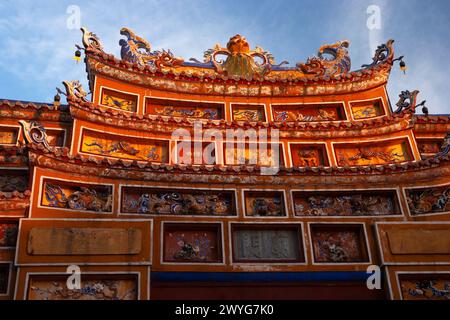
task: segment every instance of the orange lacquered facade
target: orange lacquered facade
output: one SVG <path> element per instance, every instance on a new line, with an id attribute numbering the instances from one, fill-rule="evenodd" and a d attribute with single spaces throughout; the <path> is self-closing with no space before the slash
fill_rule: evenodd
<path id="1" fill-rule="evenodd" d="M 314 65 L 311 60 L 294 68 L 277 67 L 265 52 L 249 51 L 242 59 L 260 55 L 267 58 L 264 71 L 256 63 L 248 70 L 232 70 L 234 36 L 222 51 L 229 53 L 228 64 L 211 61 L 189 63 L 172 55 L 164 63 L 157 51 L 144 55 L 131 51 L 120 60 L 105 53 L 97 37 L 83 28 L 85 60 L 91 94 L 90 99 L 78 82 L 65 82 L 67 105 L 51 105 L 3 100 L 0 104 L 0 299 L 424 299 L 448 299 L 450 295 L 450 168 L 447 133 L 450 129 L 450 115 L 415 115 L 417 91 L 407 92 L 396 106 L 391 104 L 386 88 L 394 57 L 391 41 L 381 48 L 387 55 L 356 71 L 350 71 L 346 65 L 348 41 L 327 46 L 334 51 L 334 60 L 325 60 L 319 55 Z M 274 165 L 259 154 L 256 164 L 246 158 L 260 141 L 243 138 L 245 163 L 235 163 L 237 141 L 227 139 L 227 130 L 265 131 L 279 152 L 277 169 L 269 174 L 263 170 Z M 180 151 L 182 138 L 173 133 L 181 129 L 195 137 L 195 125 L 201 125 L 203 132 L 215 132 L 216 139 L 199 141 L 202 153 L 212 142 L 213 163 L 182 163 Z M 368 266 L 377 265 L 381 273 L 380 288 L 369 290 L 366 285 Z M 81 289 L 66 289 L 69 266 L 77 266 L 81 274 Z M 127 42 L 121 42 L 123 50 L 139 38 L 124 27 Z"/>

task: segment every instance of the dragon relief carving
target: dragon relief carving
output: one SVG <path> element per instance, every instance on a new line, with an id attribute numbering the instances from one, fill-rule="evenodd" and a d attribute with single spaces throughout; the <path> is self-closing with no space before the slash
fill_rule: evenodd
<path id="1" fill-rule="evenodd" d="M 399 95 L 399 100 L 396 104 L 397 108 L 394 112 L 394 113 L 398 114 L 402 112 L 404 110 L 410 110 L 415 113 L 417 95 L 419 94 L 419 90 L 415 90 L 411 92 L 408 90 L 401 91 Z"/>
<path id="2" fill-rule="evenodd" d="M 350 41 L 344 40 L 331 44 L 324 45 L 319 48 L 317 57 L 311 57 L 307 59 L 306 63 L 298 63 L 297 68 L 305 74 L 320 76 L 331 76 L 349 73 L 351 66 L 351 62 L 347 48 L 349 47 Z M 331 60 L 325 57 L 326 54 L 331 55 Z"/>
<path id="3" fill-rule="evenodd" d="M 217 73 L 227 75 L 225 76 L 244 78 L 248 80 L 256 78 L 260 78 L 269 73 L 273 66 L 280 66 L 288 62 L 284 61 L 278 65 L 274 65 L 274 59 L 273 55 L 257 46 L 254 50 L 250 50 L 250 46 L 245 37 L 238 34 L 230 38 L 225 49 L 220 44 L 216 44 L 214 48 L 205 51 L 204 56 L 204 63 L 213 65 Z M 226 56 L 226 60 L 217 60 L 218 56 Z M 192 61 L 201 63 L 198 60 L 191 58 Z M 260 59 L 263 61 L 259 62 L 255 59 Z"/>
<path id="4" fill-rule="evenodd" d="M 138 36 L 130 29 L 125 27 L 120 30 L 120 34 L 126 37 L 127 39 L 122 39 L 118 42 L 121 47 L 121 56 L 122 60 L 132 63 L 135 63 L 141 66 L 152 65 L 159 69 L 166 67 L 173 67 L 180 66 L 184 61 L 182 58 L 174 56 L 170 50 L 163 50 L 151 51 L 151 46 L 149 42 Z"/>

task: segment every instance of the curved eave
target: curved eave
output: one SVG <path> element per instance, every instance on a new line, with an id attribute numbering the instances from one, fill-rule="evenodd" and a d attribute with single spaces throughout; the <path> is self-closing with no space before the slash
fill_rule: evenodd
<path id="1" fill-rule="evenodd" d="M 316 138 L 325 137 L 331 137 L 360 136 L 390 133 L 410 128 L 414 125 L 415 117 L 409 112 L 405 110 L 404 112 L 375 119 L 371 119 L 355 122 L 346 121 L 314 122 L 257 122 L 237 121 L 215 120 L 201 120 L 203 129 L 216 129 L 223 130 L 232 128 L 236 129 L 240 128 L 245 129 L 266 129 L 271 130 L 276 129 L 280 130 L 280 137 L 299 137 L 313 133 Z M 153 115 L 145 115 L 135 114 L 93 104 L 92 102 L 84 101 L 71 95 L 68 100 L 72 117 L 76 119 L 80 119 L 96 123 L 102 123 L 108 125 L 113 125 L 117 127 L 141 131 L 162 132 L 171 132 L 175 129 L 182 127 L 188 129 L 193 129 L 195 123 L 198 119 L 166 117 Z"/>
<path id="2" fill-rule="evenodd" d="M 277 175 L 265 176 L 261 170 L 261 166 L 248 166 L 244 165 L 236 166 L 210 165 L 180 165 L 158 164 L 152 162 L 110 158 L 106 157 L 75 155 L 70 154 L 68 148 L 61 148 L 53 147 L 49 149 L 42 144 L 28 144 L 30 164 L 49 167 L 68 172 L 72 172 L 74 166 L 81 171 L 83 166 L 90 175 L 128 179 L 133 179 L 133 173 L 139 173 L 139 179 L 147 180 L 149 173 L 160 174 L 185 174 L 209 176 L 213 179 L 222 176 L 237 176 L 239 181 L 244 176 L 255 179 L 259 177 L 263 179 L 273 177 L 287 177 L 316 176 L 320 177 L 333 176 L 381 176 L 410 172 L 416 172 L 433 168 L 443 168 L 446 172 L 440 175 L 450 175 L 450 156 L 448 155 L 421 160 L 380 165 L 335 167 L 280 167 Z"/>
<path id="3" fill-rule="evenodd" d="M 93 85 L 92 80 L 98 74 L 109 78 L 136 85 L 159 90 L 187 94 L 243 96 L 249 97 L 294 96 L 304 96 L 351 93 L 363 91 L 381 86 L 387 82 L 391 68 L 391 62 L 387 61 L 364 69 L 330 77 L 324 76 L 306 77 L 295 70 L 273 71 L 260 80 L 248 80 L 232 78 L 217 74 L 214 70 L 203 68 L 197 68 L 186 66 L 159 69 L 149 66 L 142 67 L 116 58 L 99 50 L 87 49 L 85 61 L 91 88 Z M 209 72 L 199 72 L 205 69 Z"/>

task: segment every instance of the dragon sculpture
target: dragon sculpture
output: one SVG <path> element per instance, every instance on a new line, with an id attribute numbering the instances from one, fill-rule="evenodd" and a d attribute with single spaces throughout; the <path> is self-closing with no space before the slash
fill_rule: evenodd
<path id="1" fill-rule="evenodd" d="M 22 125 L 25 138 L 28 143 L 30 143 L 43 144 L 47 149 L 51 149 L 47 139 L 47 136 L 45 128 L 42 125 L 35 121 L 27 122 L 25 120 L 21 120 L 18 122 Z"/>
<path id="2" fill-rule="evenodd" d="M 170 50 L 166 51 L 166 50 L 151 51 L 151 46 L 149 42 L 138 36 L 130 29 L 125 27 L 120 30 L 120 34 L 126 37 L 127 39 L 122 39 L 118 42 L 121 47 L 121 56 L 122 60 L 132 63 L 136 63 L 140 66 L 152 65 L 159 69 L 163 67 L 173 67 L 180 66 L 184 61 L 182 58 L 174 56 Z"/>
<path id="3" fill-rule="evenodd" d="M 347 49 L 349 46 L 350 42 L 346 40 L 340 41 L 330 45 L 324 45 L 319 48 L 317 57 L 309 57 L 306 63 L 298 63 L 297 68 L 305 74 L 320 76 L 331 76 L 349 73 L 351 66 L 351 61 Z M 331 55 L 333 59 L 327 59 L 324 55 L 327 54 Z"/>

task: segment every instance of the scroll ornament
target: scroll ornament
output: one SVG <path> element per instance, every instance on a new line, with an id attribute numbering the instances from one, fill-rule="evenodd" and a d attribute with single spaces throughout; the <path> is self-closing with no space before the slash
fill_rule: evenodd
<path id="1" fill-rule="evenodd" d="M 125 36 L 128 39 L 121 39 L 119 43 L 121 47 L 121 56 L 122 60 L 142 66 L 151 65 L 159 69 L 166 67 L 176 67 L 181 65 L 185 61 L 181 58 L 176 56 L 169 50 L 163 50 L 151 51 L 151 46 L 149 42 L 138 36 L 130 29 L 125 27 L 121 29 L 120 34 Z"/>
<path id="2" fill-rule="evenodd" d="M 348 53 L 349 41 L 343 40 L 330 45 L 324 45 L 319 48 L 317 57 L 309 57 L 306 63 L 298 63 L 297 68 L 305 74 L 320 76 L 334 76 L 348 73 L 351 68 L 351 60 Z M 325 57 L 326 54 L 331 55 L 331 60 Z"/>
<path id="3" fill-rule="evenodd" d="M 25 138 L 27 142 L 27 143 L 31 143 L 42 144 L 48 149 L 51 147 L 48 143 L 46 131 L 44 127 L 36 121 L 27 122 L 23 120 L 21 120 L 18 122 L 22 125 Z"/>

